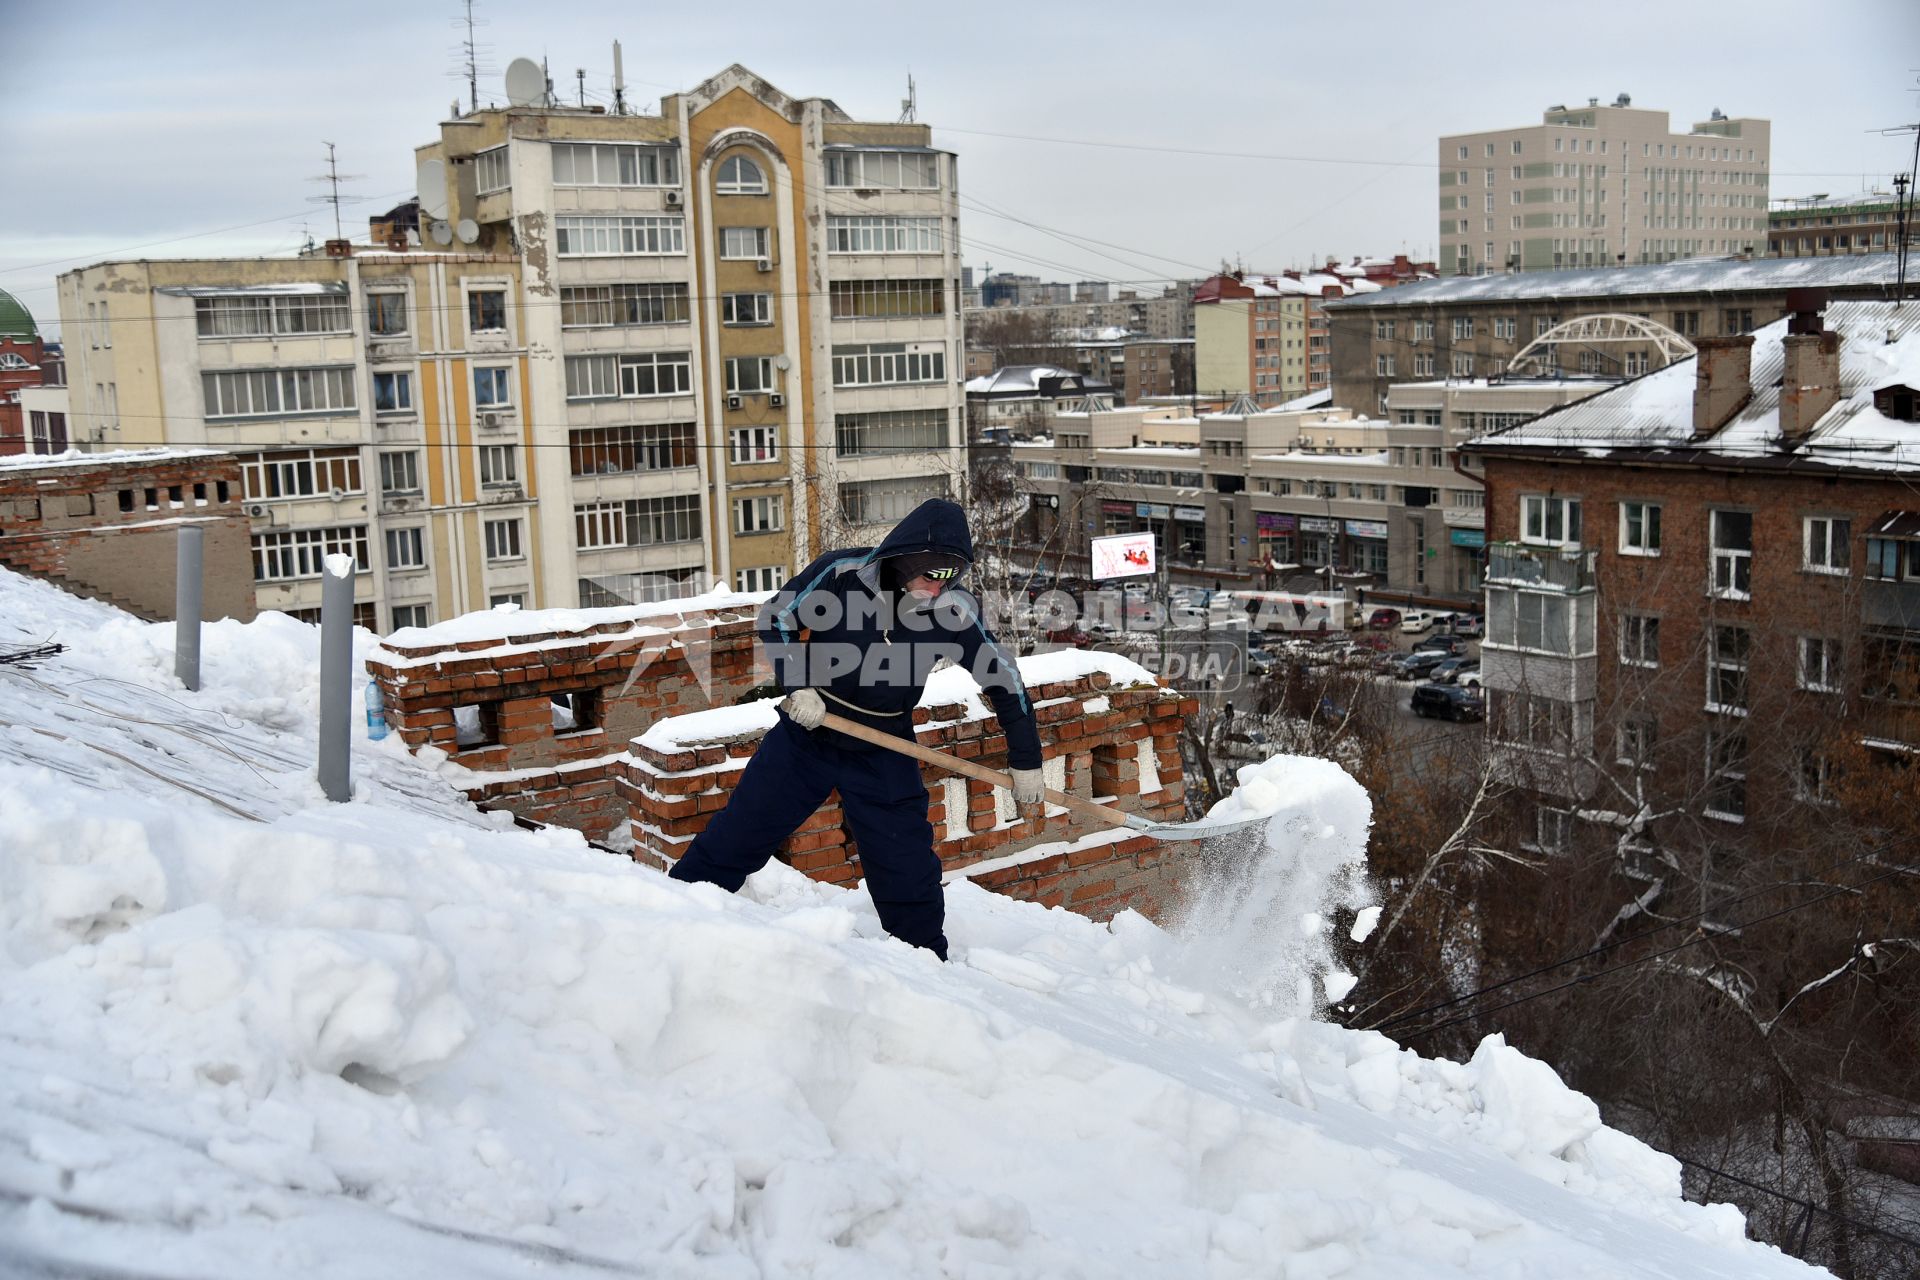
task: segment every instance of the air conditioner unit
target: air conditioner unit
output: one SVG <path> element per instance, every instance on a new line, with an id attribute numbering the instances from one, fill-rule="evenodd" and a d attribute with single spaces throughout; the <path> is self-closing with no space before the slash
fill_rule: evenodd
<path id="1" fill-rule="evenodd" d="M 503 414 L 496 412 L 481 412 L 479 416 L 479 425 L 482 430 L 498 430 L 503 428 L 505 424 Z"/>
<path id="2" fill-rule="evenodd" d="M 773 266 L 771 260 L 767 258 L 759 258 L 756 263 L 756 267 L 757 271 L 764 273 L 771 271 Z"/>
<path id="3" fill-rule="evenodd" d="M 783 407 L 784 403 L 784 397 L 781 393 L 775 392 L 769 394 L 768 401 L 769 406 L 775 408 Z"/>
<path id="4" fill-rule="evenodd" d="M 262 503 L 247 504 L 246 513 L 250 518 L 261 519 L 270 518 L 270 509 L 266 504 Z"/>
<path id="5" fill-rule="evenodd" d="M 668 190 L 665 194 L 665 205 L 669 208 L 677 208 L 682 205 L 683 197 L 681 192 L 677 190 Z"/>
<path id="6" fill-rule="evenodd" d="M 737 394 L 731 394 L 726 397 L 726 404 L 728 409 L 735 410 L 742 408 L 743 404 L 743 397 Z"/>

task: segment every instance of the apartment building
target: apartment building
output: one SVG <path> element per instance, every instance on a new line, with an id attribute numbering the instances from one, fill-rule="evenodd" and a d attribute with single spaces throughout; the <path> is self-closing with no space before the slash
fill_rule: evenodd
<path id="1" fill-rule="evenodd" d="M 46 349 L 30 311 L 9 293 L 0 289 L 0 455 L 37 451 L 33 444 L 34 437 L 21 396 L 24 389 L 41 387 L 46 381 L 45 366 Z M 43 444 L 50 438 L 43 411 L 42 427 L 39 434 Z M 64 440 L 64 422 L 60 431 Z"/>
<path id="2" fill-rule="evenodd" d="M 1186 338 L 1153 338 L 1134 335 L 1126 339 L 1121 384 L 1126 404 L 1142 404 L 1151 400 L 1190 396 L 1195 393 L 1194 368 L 1195 340 Z"/>
<path id="3" fill-rule="evenodd" d="M 1888 252 L 1897 249 L 1901 232 L 1901 204 L 1898 196 L 1884 190 L 1844 196 L 1819 195 L 1774 201 L 1768 215 L 1768 254 L 1775 257 L 1820 257 Z M 1909 237 L 1914 234 L 1912 209 L 1907 211 Z"/>
<path id="4" fill-rule="evenodd" d="M 1611 105 L 1593 98 L 1584 107 L 1551 106 L 1534 126 L 1443 136 L 1438 141 L 1440 269 L 1448 276 L 1661 262 L 1703 254 L 1757 253 L 1764 250 L 1769 202 L 1770 121 L 1728 117 L 1718 110 L 1683 134 L 1671 131 L 1669 112 L 1632 107 L 1629 96 L 1621 93 Z"/>
<path id="5" fill-rule="evenodd" d="M 823 549 L 868 539 L 930 495 L 960 495 L 963 435 L 955 156 L 933 149 L 928 125 L 857 122 L 826 98 L 792 98 L 737 64 L 643 116 L 540 104 L 481 110 L 441 124 L 439 139 L 417 150 L 427 215 L 473 231 L 479 251 L 517 254 L 525 274 L 528 391 L 542 413 L 530 479 L 548 499 L 537 508 L 544 599 L 586 605 L 617 603 L 716 578 L 743 589 L 771 589 Z"/>
<path id="6" fill-rule="evenodd" d="M 77 447 L 209 446 L 239 456 L 258 607 L 318 619 L 322 557 L 338 551 L 354 558 L 357 621 L 382 633 L 508 602 L 530 607 L 574 602 L 541 590 L 542 546 L 534 514 L 541 489 L 534 464 L 536 411 L 529 397 L 526 296 L 517 259 L 508 254 L 350 251 L 337 243 L 330 257 L 107 262 L 66 273 L 57 282 L 68 360 L 71 435 Z"/>
<path id="7" fill-rule="evenodd" d="M 1884 253 L 1826 260 L 1719 259 L 1651 265 L 1433 279 L 1327 302 L 1334 402 L 1372 413 L 1383 412 L 1390 386 L 1404 380 L 1499 378 L 1520 351 L 1561 323 L 1588 316 L 1619 315 L 1652 322 L 1688 341 L 1748 332 L 1785 315 L 1788 290 L 1820 286 L 1836 299 L 1891 299 L 1897 272 L 1893 255 Z M 1537 372 L 1631 378 L 1660 366 L 1667 358 L 1657 335 L 1609 342 L 1570 341 L 1550 345 Z"/>
<path id="8" fill-rule="evenodd" d="M 1193 338 L 1193 282 L 1175 282 L 1164 287 L 1158 296 L 1146 296 L 1133 289 L 1119 289 L 1109 298 L 1095 298 L 1067 303 L 1015 303 L 1004 295 L 998 305 L 984 300 L 981 307 L 969 310 L 967 318 L 970 325 L 1012 312 L 1033 319 L 1042 331 L 1088 328 L 1118 328 L 1156 338 Z"/>
<path id="9" fill-rule="evenodd" d="M 1825 803 L 1840 756 L 1907 763 L 1920 745 L 1920 513 L 1913 482 L 1920 469 L 1920 316 L 1886 303 L 1824 303 L 1810 290 L 1789 317 L 1750 334 L 1703 340 L 1698 357 L 1512 429 L 1478 437 L 1466 447 L 1484 465 L 1488 508 L 1488 628 L 1482 658 L 1495 746 L 1511 779 L 1539 797 L 1531 841 L 1553 850 L 1580 836 L 1574 811 L 1633 809 L 1663 815 L 1634 837 L 1651 848 L 1671 840 L 1735 842 L 1743 826 L 1769 834 L 1787 806 Z"/>

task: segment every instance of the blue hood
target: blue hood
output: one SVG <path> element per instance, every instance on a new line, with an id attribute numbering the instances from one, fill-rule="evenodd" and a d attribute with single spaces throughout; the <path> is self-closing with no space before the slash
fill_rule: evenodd
<path id="1" fill-rule="evenodd" d="M 971 565 L 974 559 L 973 546 L 964 510 L 954 502 L 944 499 L 929 499 L 921 504 L 899 523 L 870 554 L 870 562 L 911 553 L 934 551 L 958 555 Z"/>

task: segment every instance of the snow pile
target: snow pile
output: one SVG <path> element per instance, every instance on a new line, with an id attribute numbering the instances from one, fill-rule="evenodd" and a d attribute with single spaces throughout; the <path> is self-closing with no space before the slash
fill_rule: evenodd
<path id="1" fill-rule="evenodd" d="M 0 1272 L 312 1277 L 387 1275 L 1000 1277 L 1601 1276 L 1784 1277 L 1809 1271 L 1742 1238 L 1736 1213 L 1682 1202 L 1674 1162 L 1600 1126 L 1591 1104 L 1495 1038 L 1466 1065 L 1424 1060 L 1383 1038 L 1266 1010 L 1185 974 L 1195 945 L 1127 913 L 1106 926 L 957 883 L 948 889 L 953 965 L 884 938 L 867 899 L 771 866 L 735 898 L 592 851 L 573 832 L 493 830 L 388 741 L 356 744 L 356 800 L 327 806 L 312 787 L 309 688 L 284 619 L 232 628 L 199 696 L 176 688 L 148 662 L 159 634 L 0 573 L 0 640 L 15 622 L 73 646 L 37 673 L 0 673 Z M 1265 913 L 1279 920 L 1311 901 L 1310 866 L 1338 877 L 1366 813 L 1333 776 L 1287 760 L 1256 770 L 1247 795 L 1307 843 L 1294 888 L 1267 891 Z M 170 701 L 193 735 L 89 711 L 113 680 Z M 55 744 L 37 726 L 65 717 L 68 738 Z"/>

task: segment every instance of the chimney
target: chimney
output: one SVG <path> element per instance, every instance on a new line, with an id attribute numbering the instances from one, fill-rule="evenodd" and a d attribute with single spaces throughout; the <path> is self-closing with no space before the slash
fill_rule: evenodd
<path id="1" fill-rule="evenodd" d="M 325 242 L 325 255 L 331 258 L 344 258 L 352 256 L 352 241 L 345 239 L 330 239 Z"/>
<path id="2" fill-rule="evenodd" d="M 1820 418 L 1838 401 L 1840 389 L 1839 360 L 1840 334 L 1824 329 L 1822 314 L 1827 301 L 1826 291 L 1817 289 L 1794 289 L 1787 292 L 1786 305 L 1790 314 L 1788 334 L 1784 340 L 1784 363 L 1780 408 L 1780 429 L 1783 440 L 1790 448 L 1805 441 Z"/>
<path id="3" fill-rule="evenodd" d="M 1751 352 L 1754 340 L 1751 333 L 1724 337 L 1696 339 L 1696 383 L 1694 396 L 1693 439 L 1703 440 L 1715 435 L 1751 398 Z"/>

